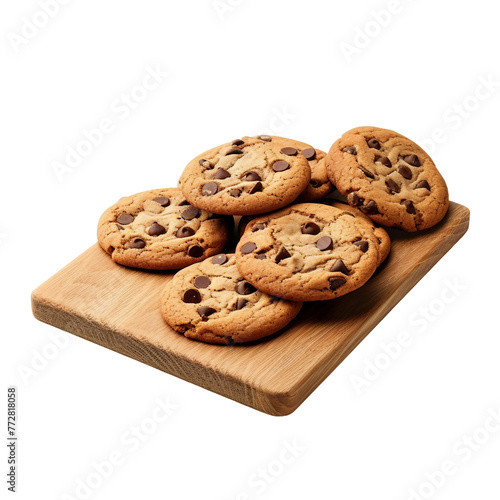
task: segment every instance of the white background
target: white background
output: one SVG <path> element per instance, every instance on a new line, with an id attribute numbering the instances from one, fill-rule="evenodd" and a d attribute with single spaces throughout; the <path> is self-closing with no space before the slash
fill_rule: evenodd
<path id="1" fill-rule="evenodd" d="M 18 499 L 84 498 L 80 480 L 93 483 L 87 498 L 210 499 L 214 500 L 331 498 L 379 500 L 416 498 L 499 499 L 500 428 L 488 415 L 500 412 L 498 300 L 498 200 L 500 87 L 498 9 L 492 0 L 465 3 L 424 0 L 301 1 L 222 0 L 217 8 L 211 0 L 171 1 L 68 0 L 49 20 L 35 0 L 3 1 L 0 14 L 1 47 L 0 112 L 1 127 L 0 236 L 2 332 L 2 393 L 12 383 L 19 388 L 19 456 Z M 93 243 L 99 214 L 121 196 L 152 188 L 174 186 L 186 162 L 205 149 L 243 135 L 269 131 L 327 148 L 346 130 L 364 124 L 394 129 L 426 145 L 447 181 L 452 200 L 468 206 L 473 214 L 469 232 L 292 416 L 270 417 L 71 335 L 54 337 L 56 330 L 33 319 L 30 309 L 30 292 Z M 78 165 L 58 177 L 53 167 L 105 118 L 112 128 Z M 157 398 L 168 398 L 178 408 L 135 448 L 122 436 L 143 423 L 151 431 Z M 354 381 L 363 379 L 367 365 L 383 362 L 384 345 L 394 341 L 405 331 L 413 341 L 357 391 Z M 92 465 L 121 452 L 122 462 L 101 482 Z M 149 68 L 166 74 L 153 90 L 137 91 Z M 119 101 L 131 92 L 142 101 L 124 107 Z M 446 461 L 454 473 L 434 474 Z M 6 470 L 6 448 L 2 445 L 1 470 Z M 285 442 L 299 451 L 285 453 Z M 34 18 L 41 27 L 27 26 Z M 54 351 L 54 338 L 62 346 Z M 2 396 L 3 422 L 6 396 Z"/>

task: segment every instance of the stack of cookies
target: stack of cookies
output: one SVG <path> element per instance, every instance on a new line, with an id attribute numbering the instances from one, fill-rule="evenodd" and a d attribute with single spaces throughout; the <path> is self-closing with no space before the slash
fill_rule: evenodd
<path id="1" fill-rule="evenodd" d="M 175 330 L 189 338 L 217 344 L 247 343 L 267 337 L 284 328 L 299 312 L 303 302 L 330 300 L 357 289 L 366 283 L 389 254 L 391 244 L 389 235 L 382 226 L 413 232 L 424 230 L 438 223 L 446 214 L 449 202 L 446 184 L 430 157 L 414 142 L 393 131 L 371 127 L 359 127 L 346 133 L 332 145 L 328 154 L 299 141 L 273 136 L 244 137 L 206 151 L 189 162 L 180 179 L 179 188 L 158 189 L 123 198 L 104 213 L 99 222 L 98 239 L 101 246 L 117 264 L 148 270 L 180 270 L 168 283 L 161 297 L 161 308 L 164 319 Z M 234 222 L 239 225 L 234 243 Z"/>

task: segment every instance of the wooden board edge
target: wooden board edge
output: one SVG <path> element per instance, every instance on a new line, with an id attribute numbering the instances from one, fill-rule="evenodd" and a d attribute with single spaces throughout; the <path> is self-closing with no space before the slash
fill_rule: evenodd
<path id="1" fill-rule="evenodd" d="M 254 409 L 273 416 L 284 416 L 293 412 L 296 408 L 293 401 L 286 401 L 286 395 L 281 395 L 260 390 L 233 377 L 227 375 L 223 376 L 211 369 L 201 364 L 194 365 L 193 361 L 157 348 L 154 344 L 138 340 L 92 322 L 89 318 L 83 317 L 74 312 L 65 311 L 43 296 L 43 284 L 32 293 L 31 300 L 33 316 L 39 321 L 67 332 L 123 355 L 171 375 Z M 191 374 L 196 371 L 196 380 Z"/>

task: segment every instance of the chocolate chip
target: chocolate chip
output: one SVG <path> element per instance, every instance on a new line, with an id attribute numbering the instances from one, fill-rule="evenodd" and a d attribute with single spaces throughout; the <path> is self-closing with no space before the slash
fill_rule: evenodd
<path id="1" fill-rule="evenodd" d="M 261 181 L 261 178 L 258 173 L 254 172 L 248 172 L 242 177 L 242 181 Z"/>
<path id="2" fill-rule="evenodd" d="M 368 146 L 371 148 L 373 148 L 378 150 L 382 147 L 381 146 L 379 141 L 375 139 L 371 139 L 367 141 Z"/>
<path id="3" fill-rule="evenodd" d="M 187 252 L 190 257 L 197 258 L 203 256 L 204 251 L 202 247 L 198 245 L 194 245 L 190 247 L 189 246 L 188 252 Z"/>
<path id="4" fill-rule="evenodd" d="M 324 251 L 329 250 L 333 248 L 333 242 L 331 238 L 327 236 L 324 236 L 319 239 L 316 245 L 319 250 Z"/>
<path id="5" fill-rule="evenodd" d="M 205 168 L 209 168 L 212 167 L 211 163 L 208 161 L 204 159 L 200 159 L 199 161 L 199 165 Z"/>
<path id="6" fill-rule="evenodd" d="M 253 194 L 259 192 L 260 192 L 263 190 L 263 186 L 261 182 L 258 182 L 254 185 L 253 185 L 249 192 L 249 194 Z"/>
<path id="7" fill-rule="evenodd" d="M 401 189 L 399 185 L 392 179 L 389 178 L 385 180 L 385 183 L 391 193 L 399 193 Z"/>
<path id="8" fill-rule="evenodd" d="M 256 232 L 257 231 L 266 229 L 267 225 L 268 224 L 262 223 L 256 223 L 258 224 L 254 224 L 252 228 L 252 232 Z"/>
<path id="9" fill-rule="evenodd" d="M 232 176 L 231 175 L 231 174 L 225 170 L 221 168 L 219 168 L 216 173 L 214 177 L 216 179 L 220 180 L 225 179 Z"/>
<path id="10" fill-rule="evenodd" d="M 229 149 L 227 153 L 226 151 L 226 156 L 231 155 L 238 155 L 243 154 L 243 152 L 240 148 L 234 147 L 233 147 Z"/>
<path id="11" fill-rule="evenodd" d="M 208 317 L 216 312 L 216 310 L 210 307 L 206 306 L 202 306 L 197 309 L 198 314 L 204 319 L 204 320 L 208 318 Z"/>
<path id="12" fill-rule="evenodd" d="M 132 215 L 128 214 L 122 214 L 117 218 L 117 222 L 122 225 L 127 225 L 133 222 L 134 221 L 134 217 Z"/>
<path id="13" fill-rule="evenodd" d="M 244 308 L 248 302 L 246 299 L 242 298 L 238 298 L 235 305 L 236 309 L 236 310 L 240 310 Z"/>
<path id="14" fill-rule="evenodd" d="M 286 155 L 289 156 L 295 156 L 298 154 L 298 150 L 292 147 L 285 147 L 281 149 L 281 153 Z"/>
<path id="15" fill-rule="evenodd" d="M 342 151 L 353 155 L 357 155 L 357 152 L 355 147 L 354 146 L 350 146 L 342 149 Z"/>
<path id="16" fill-rule="evenodd" d="M 248 295 L 254 293 L 256 290 L 256 288 L 245 280 L 238 282 L 236 289 L 237 293 L 241 295 Z"/>
<path id="17" fill-rule="evenodd" d="M 267 258 L 268 257 L 264 254 L 259 254 L 261 255 L 256 255 L 255 258 L 259 260 L 266 260 Z"/>
<path id="18" fill-rule="evenodd" d="M 363 207 L 363 211 L 368 214 L 377 214 L 379 213 L 377 205 L 375 201 L 373 200 L 371 200 Z"/>
<path id="19" fill-rule="evenodd" d="M 196 278 L 194 282 L 195 287 L 199 289 L 203 289 L 208 288 L 208 287 L 211 283 L 211 281 L 208 277 L 204 276 L 200 276 Z"/>
<path id="20" fill-rule="evenodd" d="M 143 240 L 139 238 L 136 238 L 132 240 L 130 244 L 130 247 L 136 249 L 141 249 L 145 248 L 146 244 L 147 243 Z"/>
<path id="21" fill-rule="evenodd" d="M 399 174 L 403 176 L 404 178 L 409 180 L 410 179 L 412 178 L 412 172 L 410 168 L 406 166 L 403 165 L 398 168 L 398 170 Z"/>
<path id="22" fill-rule="evenodd" d="M 189 289 L 184 293 L 183 298 L 183 302 L 188 303 L 200 303 L 201 301 L 201 295 L 199 291 L 195 289 Z"/>
<path id="23" fill-rule="evenodd" d="M 367 169 L 364 167 L 360 165 L 358 165 L 358 167 L 364 174 L 366 176 L 372 179 L 376 178 L 375 177 L 375 175 Z"/>
<path id="24" fill-rule="evenodd" d="M 272 166 L 272 167 L 275 172 L 281 172 L 286 170 L 290 168 L 289 163 L 283 160 L 278 160 L 280 161 L 276 161 Z"/>
<path id="25" fill-rule="evenodd" d="M 124 230 L 125 228 L 118 224 L 117 223 L 117 228 L 120 230 Z"/>
<path id="26" fill-rule="evenodd" d="M 369 243 L 365 240 L 362 240 L 354 242 L 354 245 L 359 247 L 362 252 L 365 253 L 369 248 Z"/>
<path id="27" fill-rule="evenodd" d="M 166 233 L 167 231 L 165 227 L 155 222 L 156 223 L 153 223 L 148 232 L 150 236 L 158 236 Z"/>
<path id="28" fill-rule="evenodd" d="M 322 182 L 318 180 L 312 179 L 309 184 L 314 188 L 318 188 L 322 186 Z"/>
<path id="29" fill-rule="evenodd" d="M 415 214 L 416 212 L 416 210 L 412 201 L 410 200 L 405 200 L 401 202 L 402 205 L 406 207 L 406 209 L 407 213 L 411 214 Z"/>
<path id="30" fill-rule="evenodd" d="M 236 146 L 240 146 L 244 144 L 244 141 L 240 139 L 236 139 L 231 142 L 231 145 Z"/>
<path id="31" fill-rule="evenodd" d="M 311 161 L 315 159 L 316 157 L 316 150 L 313 148 L 307 148 L 302 151 L 303 156 L 307 159 L 305 160 Z"/>
<path id="32" fill-rule="evenodd" d="M 189 227 L 185 226 L 179 229 L 176 234 L 177 238 L 184 238 L 192 236 L 195 234 L 195 230 Z"/>
<path id="33" fill-rule="evenodd" d="M 225 264 L 228 260 L 227 256 L 224 254 L 219 254 L 212 259 L 212 263 L 215 265 L 221 265 Z"/>
<path id="34" fill-rule="evenodd" d="M 218 187 L 216 183 L 211 182 L 206 184 L 205 184 L 202 189 L 202 195 L 205 196 L 210 196 L 215 195 L 218 191 Z"/>
<path id="35" fill-rule="evenodd" d="M 229 192 L 230 196 L 235 197 L 239 197 L 241 195 L 242 191 L 241 189 L 230 189 Z"/>
<path id="36" fill-rule="evenodd" d="M 170 205 L 170 201 L 168 197 L 162 196 L 161 196 L 153 199 L 153 201 L 159 204 L 164 207 L 166 207 Z"/>
<path id="37" fill-rule="evenodd" d="M 276 257 L 276 263 L 282 262 L 281 261 L 291 257 L 291 255 L 284 246 L 280 251 Z"/>
<path id="38" fill-rule="evenodd" d="M 187 220 L 191 220 L 196 218 L 200 216 L 200 214 L 199 210 L 194 207 L 191 206 L 185 210 L 181 214 L 183 219 Z"/>
<path id="39" fill-rule="evenodd" d="M 338 272 L 346 275 L 350 274 L 348 269 L 345 265 L 342 259 L 337 259 L 330 270 L 332 272 Z"/>
<path id="40" fill-rule="evenodd" d="M 427 180 L 421 180 L 415 185 L 415 189 L 419 189 L 422 188 L 426 189 L 430 191 L 430 186 Z"/>
<path id="41" fill-rule="evenodd" d="M 392 164 L 388 157 L 381 157 L 376 160 L 377 161 L 381 163 L 385 166 L 389 168 L 392 167 Z"/>
<path id="42" fill-rule="evenodd" d="M 360 206 L 364 203 L 364 199 L 358 196 L 355 192 L 352 192 L 348 194 L 347 199 L 350 205 L 355 206 Z"/>
<path id="43" fill-rule="evenodd" d="M 318 234 L 321 230 L 319 226 L 313 222 L 309 222 L 305 224 L 304 224 L 301 229 L 302 234 L 314 235 Z"/>
<path id="44" fill-rule="evenodd" d="M 271 142 L 272 140 L 272 138 L 268 135 L 261 135 L 257 137 L 259 139 L 266 142 Z"/>
<path id="45" fill-rule="evenodd" d="M 341 286 L 346 283 L 346 279 L 341 277 L 333 277 L 329 278 L 329 287 L 331 291 L 333 291 L 337 289 Z"/>
<path id="46" fill-rule="evenodd" d="M 415 154 L 411 154 L 404 157 L 404 161 L 411 165 L 415 167 L 417 167 L 421 166 L 420 160 L 419 159 Z"/>
<path id="47" fill-rule="evenodd" d="M 179 206 L 187 206 L 191 204 L 186 200 L 183 200 L 180 204 L 179 202 Z"/>
<path id="48" fill-rule="evenodd" d="M 251 242 L 250 242 L 243 245 L 240 250 L 242 254 L 248 254 L 252 252 L 257 249 L 257 245 L 255 243 Z"/>

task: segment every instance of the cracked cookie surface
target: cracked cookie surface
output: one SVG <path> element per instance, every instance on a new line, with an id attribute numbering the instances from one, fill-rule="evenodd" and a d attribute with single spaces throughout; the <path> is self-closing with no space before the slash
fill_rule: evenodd
<path id="1" fill-rule="evenodd" d="M 243 278 L 237 268 L 234 254 L 220 254 L 202 262 L 188 267 L 177 273 L 162 293 L 161 302 L 162 314 L 165 320 L 173 329 L 189 338 L 211 343 L 222 344 L 244 343 L 261 339 L 275 333 L 285 327 L 300 311 L 303 304 L 284 300 L 266 294 L 256 289 Z"/>
<path id="2" fill-rule="evenodd" d="M 358 208 L 375 222 L 384 226 L 395 227 L 411 232 L 427 229 L 438 223 L 445 216 L 449 205 L 448 190 L 445 182 L 432 160 L 426 152 L 411 140 L 393 131 L 374 127 L 358 127 L 347 132 L 335 142 L 328 153 L 326 162 L 329 177 L 342 195 L 346 196 L 349 204 Z"/>
<path id="3" fill-rule="evenodd" d="M 370 225 L 379 244 L 379 260 L 377 266 L 379 266 L 386 260 L 389 255 L 391 247 L 391 240 L 389 234 L 381 226 L 375 226 L 371 220 L 358 209 L 349 205 L 350 204 L 335 200 L 323 200 L 321 202 L 352 214 L 356 217 L 363 219 Z"/>
<path id="4" fill-rule="evenodd" d="M 328 300 L 348 293 L 362 286 L 373 274 L 380 260 L 379 243 L 374 233 L 372 224 L 341 209 L 321 204 L 304 203 L 294 205 L 270 214 L 260 216 L 249 222 L 236 250 L 237 266 L 244 278 L 260 290 L 289 300 L 304 301 Z"/>
<path id="5" fill-rule="evenodd" d="M 306 159 L 311 169 L 311 178 L 307 187 L 294 202 L 306 202 L 318 200 L 333 192 L 335 188 L 330 181 L 328 177 L 326 165 L 326 153 L 303 142 L 278 136 L 270 136 L 262 135 L 255 138 L 286 145 L 297 149 Z"/>
<path id="6" fill-rule="evenodd" d="M 216 216 L 208 212 L 192 207 L 178 188 L 169 188 L 148 191 L 123 198 L 104 212 L 98 224 L 98 243 L 109 254 L 116 263 L 130 267 L 154 270 L 163 270 L 178 269 L 200 261 L 224 250 L 232 235 L 233 218 Z"/>
<path id="7" fill-rule="evenodd" d="M 193 205 L 214 213 L 232 215 L 255 215 L 278 209 L 291 203 L 302 193 L 307 186 L 311 175 L 311 170 L 305 157 L 294 148 L 256 138 L 244 137 L 214 148 L 198 156 L 187 165 L 179 181 L 179 185 L 186 199 Z"/>

